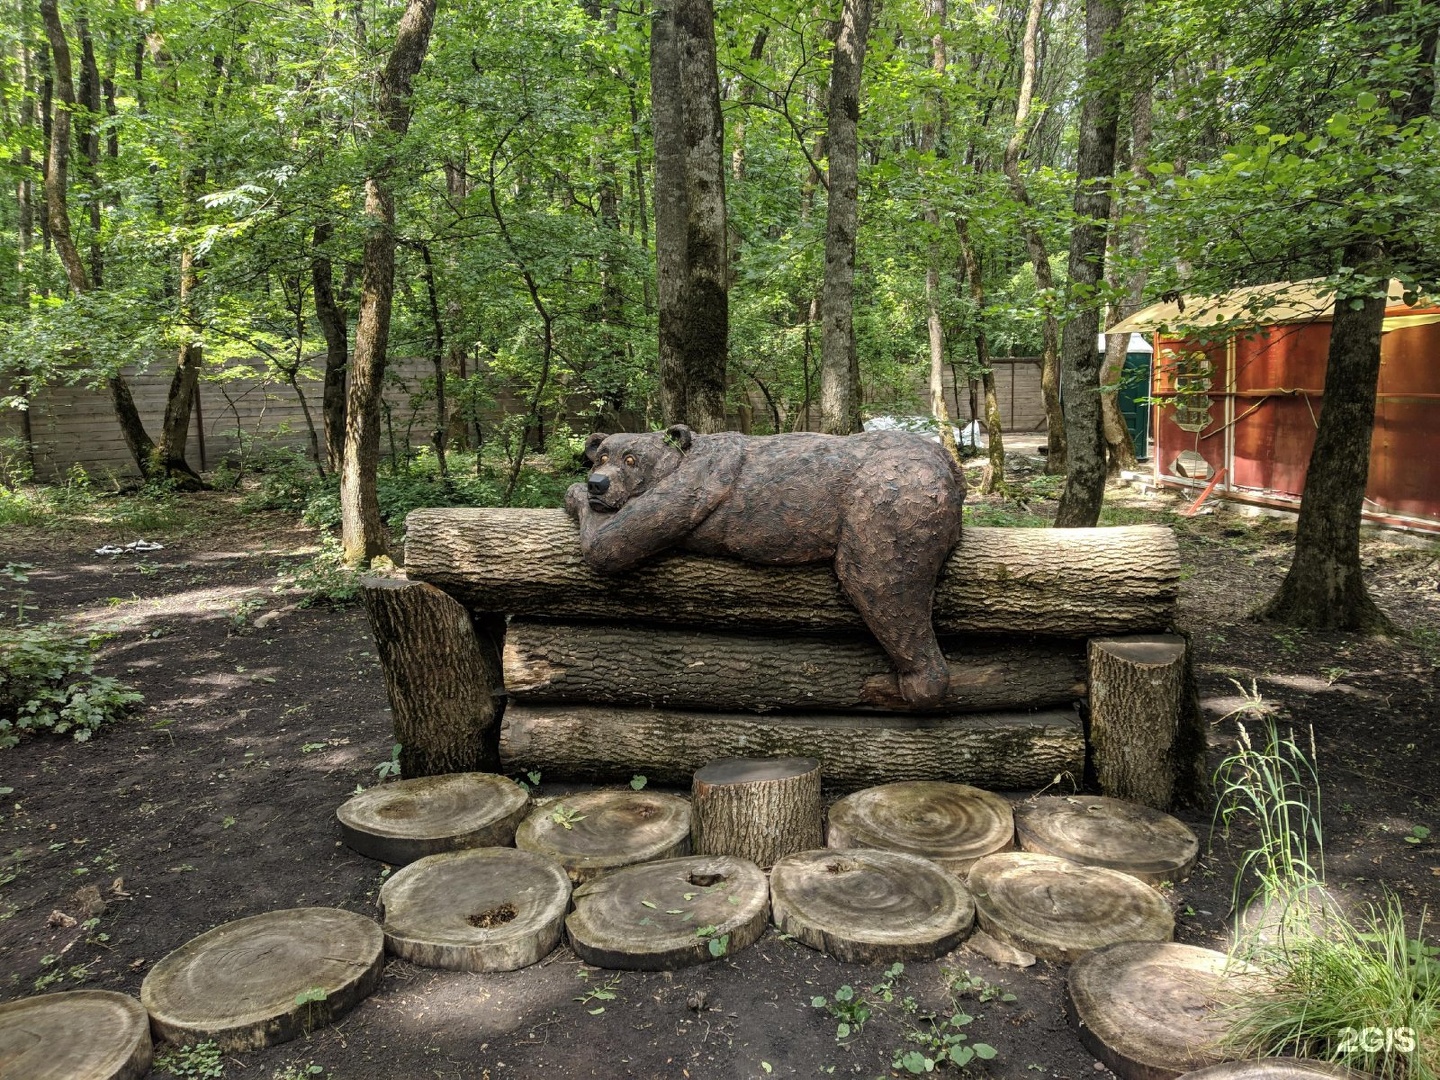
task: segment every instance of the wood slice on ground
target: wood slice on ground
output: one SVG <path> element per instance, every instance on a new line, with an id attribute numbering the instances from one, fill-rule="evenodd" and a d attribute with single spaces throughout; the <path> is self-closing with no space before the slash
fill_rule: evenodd
<path id="1" fill-rule="evenodd" d="M 1185 639 L 1175 634 L 1092 639 L 1089 644 L 1091 757 L 1100 789 L 1107 795 L 1163 810 L 1176 801 L 1177 785 L 1184 786 L 1184 775 L 1193 763 L 1178 760 L 1179 749 L 1187 744 L 1181 737 L 1181 721 L 1185 706 L 1187 665 Z"/>
<path id="2" fill-rule="evenodd" d="M 908 853 L 929 859 L 949 871 L 963 876 L 978 858 L 1014 848 L 1015 827 L 1010 803 L 1003 797 L 972 786 L 938 781 L 906 781 L 869 788 L 847 796 L 831 806 L 828 815 L 827 847 L 834 848 L 870 848 Z"/>
<path id="3" fill-rule="evenodd" d="M 1185 1073 L 1219 1063 L 1227 1057 L 1221 1045 L 1228 1027 L 1220 1010 L 1242 996 L 1257 991 L 1254 972 L 1221 952 L 1168 942 L 1127 942 L 1096 950 L 1075 963 L 1067 976 L 1069 1018 L 1089 1052 L 1124 1080 L 1171 1080 Z"/>
<path id="4" fill-rule="evenodd" d="M 539 962 L 559 944 L 572 887 L 564 868 L 550 858 L 512 848 L 489 847 L 433 855 L 408 865 L 389 878 L 379 892 L 386 946 L 391 953 L 424 967 L 487 972 L 515 970 Z"/>
<path id="5" fill-rule="evenodd" d="M 1025 851 L 1056 856 L 1077 863 L 1117 870 L 1152 885 L 1187 880 L 1197 860 L 1199 847 L 1197 836 L 1179 820 L 1153 808 L 1101 796 L 1078 795 L 1039 797 L 1016 805 L 1015 824 L 1020 846 Z"/>
<path id="6" fill-rule="evenodd" d="M 682 797 L 650 791 L 591 791 L 568 796 L 534 809 L 516 831 L 516 847 L 552 858 L 564 867 L 573 883 L 584 883 L 621 867 L 687 855 L 691 849 L 691 805 Z"/>
<path id="7" fill-rule="evenodd" d="M 143 981 L 140 998 L 151 1017 L 153 1031 L 164 1039 L 181 1045 L 213 1040 L 225 1051 L 249 1050 L 284 1042 L 309 1032 L 345 1014 L 377 988 L 384 963 L 384 936 L 378 924 L 360 915 L 335 908 L 314 907 L 279 910 L 227 923 L 198 936 L 161 959 Z"/>
<path id="8" fill-rule="evenodd" d="M 498 721 L 501 709 L 496 695 L 504 692 L 500 655 L 503 640 L 504 618 L 472 614 L 446 593 L 425 583 L 398 578 L 366 578 L 362 590 L 392 710 L 396 742 L 400 743 L 402 774 L 409 778 L 463 771 L 492 771 L 498 766 Z"/>
<path id="9" fill-rule="evenodd" d="M 502 723 L 501 752 L 506 769 L 537 768 L 552 778 L 623 782 L 639 772 L 655 783 L 688 784 L 695 770 L 716 759 L 740 753 L 750 756 L 803 756 L 821 759 L 826 787 L 849 791 L 884 782 L 920 779 L 959 781 L 997 789 L 1035 788 L 1050 783 L 1059 774 L 1082 777 L 1086 744 L 1079 719 L 1073 711 L 933 716 L 850 714 L 757 715 L 556 704 L 542 707 L 511 704 Z"/>
<path id="10" fill-rule="evenodd" d="M 575 909 L 565 921 L 572 949 L 586 962 L 599 967 L 630 970 L 672 970 L 732 955 L 751 945 L 764 933 L 769 917 L 769 890 L 764 873 L 756 864 L 729 856 L 709 855 L 672 859 L 621 869 L 576 888 L 573 898 Z"/>
<path id="11" fill-rule="evenodd" d="M 369 789 L 343 803 L 336 813 L 345 843 L 365 856 L 393 865 L 403 865 L 426 856 L 459 849 L 510 845 L 530 806 L 529 793 L 508 778 L 488 773 L 459 773 L 392 782 Z"/>
<path id="12" fill-rule="evenodd" d="M 597 704 L 657 706 L 733 711 L 801 709 L 809 711 L 914 711 L 899 695 L 891 660 L 868 635 L 766 635 L 516 618 L 507 627 L 504 652 L 505 688 L 513 702 L 570 701 Z M 951 637 L 940 641 L 951 664 L 947 698 L 932 711 L 963 712 L 996 709 L 1031 710 L 1069 704 L 1086 693 L 1086 650 L 1083 640 L 999 640 Z"/>
<path id="13" fill-rule="evenodd" d="M 474 610 L 622 622 L 637 619 L 667 624 L 758 629 L 861 630 L 865 627 L 827 564 L 769 568 L 728 559 L 684 554 L 662 555 L 622 574 L 600 575 L 581 561 L 577 527 L 562 510 L 437 508 L 415 510 L 407 517 L 406 570 L 411 578 L 436 584 Z M 1180 571 L 1179 549 L 1173 531 L 1161 525 L 1083 529 L 967 528 L 941 572 L 934 595 L 934 623 L 938 633 L 1031 633 L 1067 637 L 1166 631 L 1173 626 Z"/>
<path id="14" fill-rule="evenodd" d="M 776 927 L 803 943 L 846 963 L 876 963 L 933 959 L 954 949 L 971 930 L 976 907 L 959 879 L 929 860 L 903 853 L 865 849 L 823 850 L 798 853 L 778 862 L 771 873 L 771 906 Z"/>
<path id="15" fill-rule="evenodd" d="M 727 854 L 751 861 L 767 870 L 785 856 L 822 845 L 821 762 L 811 757 L 781 757 L 777 758 L 728 758 L 708 764 L 694 774 L 692 789 L 692 831 L 696 854 Z"/>
<path id="16" fill-rule="evenodd" d="M 1155 889 L 1126 874 L 1104 868 L 1083 866 L 1051 856 L 1009 851 L 976 861 L 967 878 L 981 926 L 997 940 L 1052 961 L 1072 962 L 1092 950 L 1117 942 L 1171 940 L 1175 923 L 1168 903 Z"/>
<path id="17" fill-rule="evenodd" d="M 43 995 L 0 1004 L 0 1077 L 22 1080 L 138 1080 L 149 1071 L 153 1056 L 149 1016 L 139 1001 L 127 995 L 101 990 L 79 990 Z"/>
<path id="18" fill-rule="evenodd" d="M 1373 1080 L 1370 1074 L 1349 1068 L 1338 1063 L 1320 1060 L 1282 1057 L 1270 1057 L 1260 1059 L 1227 1062 L 1210 1066 L 1184 1074 L 1182 1080 Z"/>

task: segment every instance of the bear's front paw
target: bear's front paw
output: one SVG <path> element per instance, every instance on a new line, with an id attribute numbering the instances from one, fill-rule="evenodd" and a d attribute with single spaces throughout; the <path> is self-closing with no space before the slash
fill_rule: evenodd
<path id="1" fill-rule="evenodd" d="M 586 483 L 576 482 L 567 489 L 564 505 L 567 513 L 572 519 L 578 522 L 583 508 L 588 505 L 588 488 Z"/>

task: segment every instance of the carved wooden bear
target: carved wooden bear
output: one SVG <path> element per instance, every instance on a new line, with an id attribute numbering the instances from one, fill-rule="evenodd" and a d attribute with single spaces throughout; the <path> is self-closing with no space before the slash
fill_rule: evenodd
<path id="1" fill-rule="evenodd" d="M 683 424 L 662 433 L 590 435 L 584 452 L 593 466 L 587 483 L 576 483 L 567 492 L 566 509 L 579 523 L 583 560 L 596 572 L 620 572 L 670 547 L 773 566 L 831 562 L 844 592 L 895 665 L 901 696 L 916 709 L 940 705 L 948 689 L 948 666 L 936 640 L 931 619 L 933 589 L 942 563 L 960 538 L 965 485 L 963 473 L 938 443 L 908 432 L 873 432 L 841 437 L 806 433 L 753 437 L 732 433 L 696 436 Z"/>

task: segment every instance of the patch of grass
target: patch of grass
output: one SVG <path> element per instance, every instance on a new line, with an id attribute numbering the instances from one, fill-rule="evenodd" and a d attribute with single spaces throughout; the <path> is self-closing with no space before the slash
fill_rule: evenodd
<path id="1" fill-rule="evenodd" d="M 213 1040 L 182 1047 L 172 1047 L 154 1059 L 154 1066 L 159 1071 L 184 1080 L 218 1080 L 224 1076 L 222 1053 L 218 1045 Z"/>

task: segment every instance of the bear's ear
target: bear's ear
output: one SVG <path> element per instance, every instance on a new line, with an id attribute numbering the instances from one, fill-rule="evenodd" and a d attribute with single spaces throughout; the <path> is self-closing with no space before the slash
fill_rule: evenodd
<path id="1" fill-rule="evenodd" d="M 691 449 L 693 432 L 686 424 L 676 424 L 668 428 L 665 433 L 665 441 L 678 449 L 683 453 Z"/>
<path id="2" fill-rule="evenodd" d="M 584 455 L 587 460 L 594 464 L 600 445 L 609 437 L 607 433 L 591 433 L 587 438 L 584 447 Z"/>

